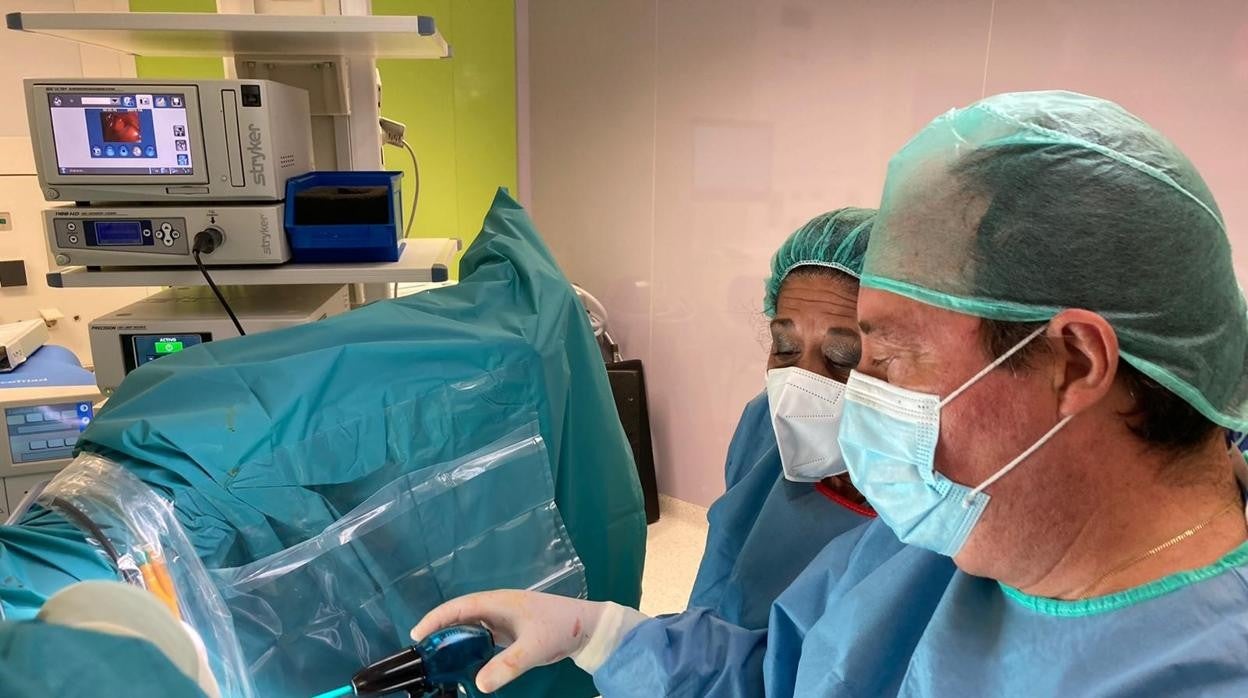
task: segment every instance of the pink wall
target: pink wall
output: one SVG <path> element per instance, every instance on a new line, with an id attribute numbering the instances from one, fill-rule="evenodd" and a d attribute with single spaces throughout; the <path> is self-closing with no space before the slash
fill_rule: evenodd
<path id="1" fill-rule="evenodd" d="M 1248 277 L 1248 199 L 1241 194 L 1248 179 L 1248 148 L 1240 138 L 1248 128 L 1248 4 L 1240 0 L 1097 0 L 953 0 L 757 1 L 735 0 L 529 0 L 530 200 L 538 224 L 570 276 L 599 296 L 611 313 L 611 327 L 628 355 L 646 362 L 661 490 L 682 499 L 708 505 L 723 489 L 723 456 L 743 403 L 762 388 L 766 345 L 760 297 L 770 255 L 791 230 L 816 213 L 845 205 L 876 205 L 888 157 L 933 116 L 991 93 L 1032 89 L 1072 89 L 1114 99 L 1160 128 L 1187 152 L 1211 184 L 1227 219 L 1240 269 Z"/>

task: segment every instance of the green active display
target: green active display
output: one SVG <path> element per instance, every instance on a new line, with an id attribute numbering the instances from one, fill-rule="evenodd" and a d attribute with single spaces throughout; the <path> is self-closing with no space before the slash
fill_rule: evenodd
<path id="1" fill-rule="evenodd" d="M 154 360 L 178 353 L 197 345 L 211 340 L 211 336 L 205 333 L 187 333 L 185 334 L 167 334 L 133 335 L 124 337 L 130 340 L 133 359 L 132 363 L 127 370 L 131 370 Z"/>

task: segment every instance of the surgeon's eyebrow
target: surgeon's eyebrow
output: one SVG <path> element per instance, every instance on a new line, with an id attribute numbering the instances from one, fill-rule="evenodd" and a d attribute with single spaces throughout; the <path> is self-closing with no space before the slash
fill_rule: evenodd
<path id="1" fill-rule="evenodd" d="M 795 353 L 800 351 L 800 342 L 795 337 L 795 324 L 790 319 L 775 319 L 770 322 L 770 331 L 772 342 L 772 353 Z"/>
<path id="2" fill-rule="evenodd" d="M 889 332 L 888 328 L 881 328 L 867 321 L 859 321 L 858 325 L 861 333 L 864 335 L 875 335 L 883 337 L 887 337 Z"/>
<path id="3" fill-rule="evenodd" d="M 869 336 L 874 340 L 903 347 L 910 347 L 916 344 L 915 340 L 911 337 L 907 337 L 898 332 L 895 324 L 891 323 L 882 325 L 873 324 L 867 321 L 859 321 L 859 327 L 863 336 Z"/>

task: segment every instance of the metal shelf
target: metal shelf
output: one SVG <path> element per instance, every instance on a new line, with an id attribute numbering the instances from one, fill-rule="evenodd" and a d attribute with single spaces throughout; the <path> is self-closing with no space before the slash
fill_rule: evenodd
<path id="1" fill-rule="evenodd" d="M 406 240 L 398 262 L 390 263 L 336 264 L 289 264 L 274 266 L 209 266 L 210 274 L 217 285 L 256 286 L 273 285 L 443 282 L 449 280 L 449 271 L 460 246 L 458 239 L 441 238 L 417 239 Z M 193 267 L 140 268 L 136 269 L 69 267 L 47 273 L 47 284 L 54 288 L 144 287 L 172 286 L 181 287 L 206 285 L 203 276 Z"/>
<path id="2" fill-rule="evenodd" d="M 17 12 L 6 15 L 8 29 L 31 32 L 142 56 L 193 56 L 226 57 L 241 54 L 252 56 L 277 55 L 364 55 L 383 58 L 436 59 L 450 57 L 450 47 L 437 30 L 434 18 L 426 16 L 299 16 L 187 13 L 127 13 Z"/>

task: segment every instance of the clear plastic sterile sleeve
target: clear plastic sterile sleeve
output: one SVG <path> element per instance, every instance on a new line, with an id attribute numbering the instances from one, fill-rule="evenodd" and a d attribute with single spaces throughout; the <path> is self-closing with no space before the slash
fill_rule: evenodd
<path id="1" fill-rule="evenodd" d="M 45 487 L 36 504 L 58 512 L 81 530 L 117 568 L 124 581 L 149 589 L 198 635 L 222 696 L 248 698 L 255 696 L 231 614 L 217 586 L 196 555 L 169 502 L 134 475 L 104 457 L 82 453 Z"/>
<path id="2" fill-rule="evenodd" d="M 586 596 L 584 569 L 571 544 L 554 501 L 554 489 L 545 448 L 535 424 L 467 457 L 399 477 L 316 537 L 246 566 L 212 571 L 233 618 L 252 676 L 261 695 L 310 695 L 345 684 L 358 669 L 410 643 L 408 632 L 425 613 L 444 601 L 471 592 L 501 588 L 524 588 L 582 597 Z"/>
<path id="3" fill-rule="evenodd" d="M 96 529 L 85 531 L 93 538 L 104 536 L 127 580 L 142 584 L 154 550 L 172 577 L 176 604 L 183 618 L 202 636 L 223 696 L 309 696 L 343 685 L 361 668 L 411 643 L 407 633 L 425 613 L 445 601 L 467 593 L 498 588 L 529 589 L 582 598 L 587 595 L 584 568 L 571 543 L 554 500 L 554 486 L 545 445 L 534 422 L 467 456 L 421 469 L 390 482 L 316 536 L 239 568 L 206 570 L 194 556 L 167 503 L 136 478 L 103 458 L 82 456 L 46 490 L 41 502 L 61 510 L 72 507 Z"/>

